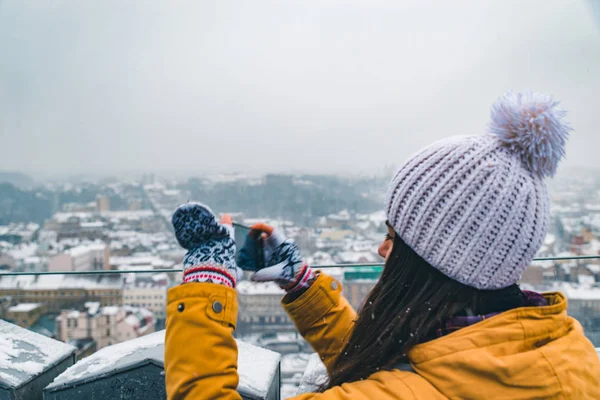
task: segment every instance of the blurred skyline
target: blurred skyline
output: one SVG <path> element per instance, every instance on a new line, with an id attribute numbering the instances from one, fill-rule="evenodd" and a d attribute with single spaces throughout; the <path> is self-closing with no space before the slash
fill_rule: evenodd
<path id="1" fill-rule="evenodd" d="M 409 155 L 435 140 L 452 135 L 485 133 L 490 105 L 506 90 L 533 90 L 553 95 L 562 103 L 575 130 L 568 144 L 565 166 L 600 166 L 596 151 L 600 144 L 600 2 L 548 0 L 515 1 L 324 1 L 184 2 L 99 0 L 39 2 L 32 0 L 0 0 L 0 170 L 24 171 L 35 176 L 98 174 L 151 171 L 196 174 L 221 172 L 300 172 L 334 174 L 374 173 L 403 162 Z"/>

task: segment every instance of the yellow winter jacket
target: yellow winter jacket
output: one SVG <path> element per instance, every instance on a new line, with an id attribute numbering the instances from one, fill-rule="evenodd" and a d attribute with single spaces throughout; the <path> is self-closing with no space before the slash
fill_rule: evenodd
<path id="1" fill-rule="evenodd" d="M 508 311 L 435 340 L 414 347 L 408 354 L 414 371 L 381 371 L 362 381 L 345 384 L 321 393 L 302 394 L 294 400 L 317 399 L 322 400 L 365 399 L 385 400 L 392 399 L 600 399 L 600 364 L 594 348 L 584 336 L 580 323 L 566 315 L 567 299 L 559 293 L 544 294 L 549 305 L 542 307 L 525 307 Z M 235 290 L 214 284 L 185 284 L 171 289 L 168 294 L 165 358 L 166 384 L 169 399 L 242 399 L 237 392 L 237 347 L 232 335 L 237 319 L 237 294 Z M 283 305 L 300 332 L 329 367 L 340 352 L 344 339 L 351 330 L 356 313 L 340 293 L 341 285 L 329 276 L 321 274 L 308 291 L 294 301 L 283 300 Z"/>

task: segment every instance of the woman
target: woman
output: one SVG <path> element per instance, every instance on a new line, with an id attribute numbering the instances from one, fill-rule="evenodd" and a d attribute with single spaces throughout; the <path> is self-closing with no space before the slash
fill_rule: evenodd
<path id="1" fill-rule="evenodd" d="M 305 265 L 295 244 L 270 227 L 261 224 L 254 226 L 238 260 L 241 268 L 254 270 L 253 281 L 277 281 L 288 293 L 281 302 L 300 332 L 319 354 L 328 370 L 329 383 L 321 392 L 301 395 L 296 399 L 458 399 L 489 398 L 505 399 L 600 398 L 600 366 L 593 346 L 585 337 L 579 323 L 566 315 L 567 301 L 561 293 L 539 294 L 520 290 L 516 283 L 541 246 L 549 225 L 549 201 L 543 178 L 554 174 L 570 129 L 556 103 L 544 95 L 508 93 L 493 106 L 489 134 L 476 137 L 457 137 L 434 143 L 405 162 L 390 184 L 387 199 L 388 235 L 378 251 L 385 259 L 384 272 L 357 315 L 341 294 L 341 286 L 334 279 Z M 184 260 L 184 284 L 169 290 L 165 359 L 167 391 L 170 399 L 238 399 L 237 350 L 233 337 L 237 316 L 235 244 L 231 238 L 231 221 L 226 217 L 218 224 L 209 209 L 199 204 L 186 204 L 174 212 L 173 223 L 179 243 L 189 251 Z"/>

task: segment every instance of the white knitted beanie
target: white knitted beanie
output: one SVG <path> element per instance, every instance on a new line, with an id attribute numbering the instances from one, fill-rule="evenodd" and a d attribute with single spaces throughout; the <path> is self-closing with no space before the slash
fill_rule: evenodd
<path id="1" fill-rule="evenodd" d="M 504 288 L 517 282 L 541 246 L 547 232 L 550 217 L 549 202 L 544 177 L 554 175 L 559 160 L 564 157 L 565 142 L 571 129 L 564 119 L 566 112 L 557 108 L 558 103 L 547 96 L 531 93 L 516 94 L 507 93 L 492 107 L 489 133 L 481 136 L 455 137 L 437 142 L 411 157 L 398 171 L 390 184 L 387 199 L 387 217 L 395 231 L 412 249 L 434 267 L 449 277 L 471 287 L 488 290 Z"/>

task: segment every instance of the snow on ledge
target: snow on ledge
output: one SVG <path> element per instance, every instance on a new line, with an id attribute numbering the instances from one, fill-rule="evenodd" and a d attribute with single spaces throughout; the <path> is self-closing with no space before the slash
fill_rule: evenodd
<path id="1" fill-rule="evenodd" d="M 103 348 L 70 367 L 55 379 L 51 386 L 55 388 L 64 384 L 69 384 L 84 379 L 92 374 L 99 374 L 110 371 L 120 360 L 136 352 L 160 346 L 163 350 L 160 354 L 164 354 L 164 347 L 165 331 L 163 330 L 151 334 Z M 238 352 L 238 358 L 239 390 L 247 395 L 258 397 L 264 396 L 269 390 L 272 382 L 279 369 L 278 367 L 282 356 L 278 353 L 237 340 Z M 199 356 L 198 363 L 203 362 Z"/>
<path id="2" fill-rule="evenodd" d="M 4 321 L 0 320 L 0 380 L 13 387 L 18 387 L 65 359 L 68 355 L 75 352 L 75 347 L 55 340 Z"/>
<path id="3" fill-rule="evenodd" d="M 327 385 L 328 381 L 328 374 L 325 366 L 317 353 L 313 353 L 310 357 L 298 388 L 297 395 L 316 392 Z"/>
<path id="4" fill-rule="evenodd" d="M 244 393 L 259 398 L 267 393 L 278 369 L 281 358 L 281 354 L 246 343 L 236 339 L 238 347 L 238 364 L 239 384 L 238 389 L 242 389 Z"/>
<path id="5" fill-rule="evenodd" d="M 164 330 L 131 340 L 123 342 L 103 348 L 91 355 L 78 362 L 66 370 L 54 380 L 52 386 L 56 386 L 85 378 L 87 375 L 110 369 L 119 360 L 138 351 L 160 346 L 164 344 L 164 338 L 165 332 Z"/>

